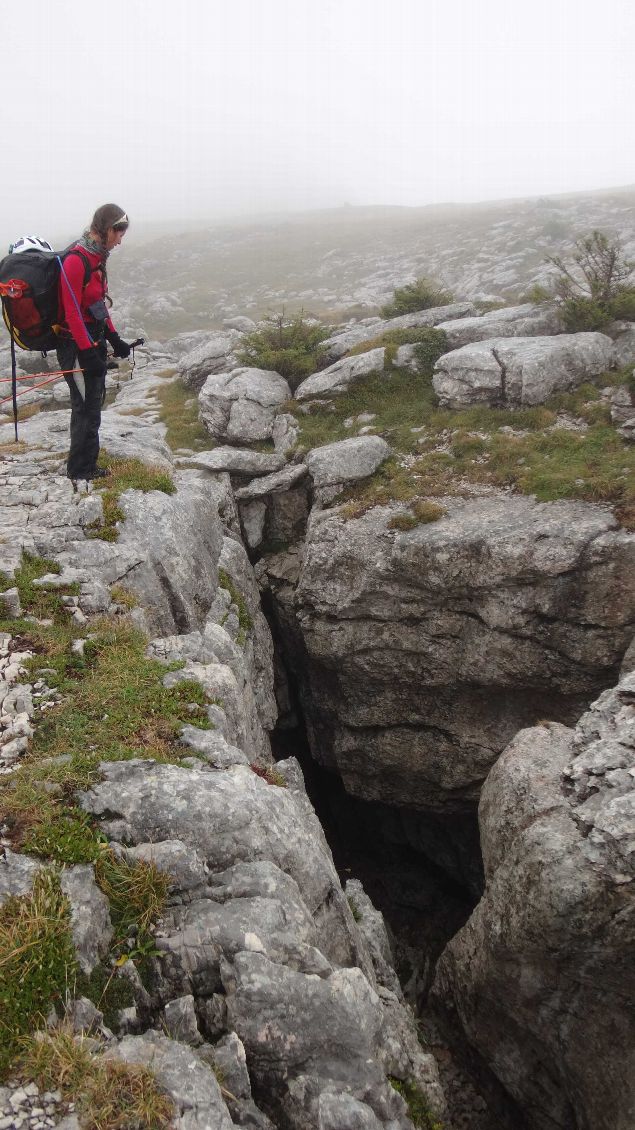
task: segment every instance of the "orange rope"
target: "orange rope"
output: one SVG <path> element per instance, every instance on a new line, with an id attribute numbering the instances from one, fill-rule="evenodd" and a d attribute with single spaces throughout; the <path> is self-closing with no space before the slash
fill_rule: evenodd
<path id="1" fill-rule="evenodd" d="M 17 376 L 15 381 L 24 381 L 33 379 L 33 378 L 42 376 L 47 378 L 56 375 L 62 376 L 75 371 L 74 368 L 70 370 L 48 370 L 43 372 L 37 373 L 26 374 L 22 376 Z M 10 383 L 13 378 L 9 377 L 7 378 L 0 378 L 0 383 Z"/>
<path id="2" fill-rule="evenodd" d="M 50 377 L 49 379 L 33 387 L 33 389 L 42 387 L 48 384 L 59 380 L 64 371 L 60 371 L 60 373 Z M 17 392 L 16 396 L 21 396 L 33 390 L 30 387 Z M 0 399 L 0 404 L 2 404 L 13 399 L 11 395 Z"/>

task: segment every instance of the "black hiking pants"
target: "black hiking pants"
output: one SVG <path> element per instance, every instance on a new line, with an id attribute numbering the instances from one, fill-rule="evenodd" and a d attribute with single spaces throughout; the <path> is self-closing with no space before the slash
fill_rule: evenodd
<path id="1" fill-rule="evenodd" d="M 81 479 L 92 473 L 95 469 L 99 452 L 99 431 L 101 420 L 101 412 L 105 395 L 105 380 L 107 368 L 106 343 L 102 340 L 96 344 L 97 363 L 88 370 L 82 369 L 65 375 L 71 399 L 70 446 L 67 464 L 67 476 L 72 479 Z M 56 350 L 60 369 L 72 370 L 77 360 L 77 348 L 73 339 L 60 344 Z"/>

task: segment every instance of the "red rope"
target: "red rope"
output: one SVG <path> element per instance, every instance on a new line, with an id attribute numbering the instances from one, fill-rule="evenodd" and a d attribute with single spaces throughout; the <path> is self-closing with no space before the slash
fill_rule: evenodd
<path id="1" fill-rule="evenodd" d="M 60 371 L 60 373 L 50 377 L 49 379 L 33 387 L 33 389 L 43 387 L 48 384 L 59 380 L 64 371 Z M 33 390 L 30 388 L 22 390 L 15 395 L 19 396 L 24 395 Z M 0 399 L 0 405 L 12 399 L 12 395 Z"/>
<path id="2" fill-rule="evenodd" d="M 24 381 L 33 379 L 33 378 L 42 376 L 47 378 L 55 375 L 62 376 L 77 371 L 73 369 L 71 370 L 49 370 L 38 373 L 25 374 L 25 375 L 16 377 L 16 381 Z M 0 383 L 7 383 L 11 382 L 11 377 L 6 378 L 0 378 Z"/>

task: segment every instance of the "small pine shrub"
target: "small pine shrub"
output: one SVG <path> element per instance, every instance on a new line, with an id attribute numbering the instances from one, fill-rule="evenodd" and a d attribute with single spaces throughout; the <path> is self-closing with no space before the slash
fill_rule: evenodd
<path id="1" fill-rule="evenodd" d="M 301 382 L 319 368 L 324 356 L 321 344 L 328 335 L 327 327 L 304 317 L 303 312 L 288 318 L 283 312 L 267 317 L 262 326 L 245 337 L 237 356 L 245 365 L 277 372 L 287 380 L 292 390 L 296 389 Z"/>
<path id="2" fill-rule="evenodd" d="M 385 305 L 381 311 L 383 317 L 390 318 L 449 304 L 453 301 L 453 294 L 449 291 L 445 290 L 434 282 L 422 277 L 412 283 L 400 288 L 395 289 L 392 301 Z"/>

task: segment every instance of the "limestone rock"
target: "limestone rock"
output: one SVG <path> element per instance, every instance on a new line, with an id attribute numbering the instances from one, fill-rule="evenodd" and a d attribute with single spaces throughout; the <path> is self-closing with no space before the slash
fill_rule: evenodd
<path id="1" fill-rule="evenodd" d="M 235 492 L 236 500 L 242 503 L 273 494 L 285 493 L 306 476 L 308 467 L 304 464 L 289 465 L 274 473 L 255 480 L 243 487 L 238 488 Z"/>
<path id="2" fill-rule="evenodd" d="M 469 343 L 495 338 L 518 337 L 529 337 L 561 334 L 563 329 L 556 306 L 552 304 L 535 305 L 531 304 L 496 309 L 477 317 L 468 317 L 439 323 L 437 328 L 445 332 L 451 349 L 455 350 Z"/>
<path id="3" fill-rule="evenodd" d="M 495 338 L 465 346 L 444 355 L 436 362 L 433 383 L 442 405 L 457 408 L 480 403 L 496 406 L 527 406 L 542 403 L 555 392 L 569 390 L 612 367 L 614 363 L 614 349 L 610 338 L 601 333 L 580 333 L 555 337 Z"/>
<path id="4" fill-rule="evenodd" d="M 609 326 L 607 331 L 612 338 L 614 342 L 615 357 L 618 368 L 623 368 L 635 364 L 635 323 L 631 322 L 618 322 Z"/>
<path id="5" fill-rule="evenodd" d="M 107 954 L 113 933 L 110 917 L 109 901 L 96 884 L 92 865 L 77 865 L 64 870 L 61 877 L 61 888 L 71 903 L 71 930 L 79 964 L 86 974 L 90 974 L 99 961 Z"/>
<path id="6" fill-rule="evenodd" d="M 325 369 L 306 378 L 296 389 L 295 398 L 301 402 L 312 397 L 328 395 L 335 395 L 347 391 L 351 384 L 373 372 L 383 372 L 385 348 L 375 348 L 366 353 L 343 359 Z"/>
<path id="7" fill-rule="evenodd" d="M 276 452 L 286 457 L 289 452 L 294 448 L 298 441 L 299 431 L 299 426 L 294 416 L 288 413 L 280 413 L 275 418 L 272 430 L 272 438 Z"/>
<path id="8" fill-rule="evenodd" d="M 314 758 L 340 774 L 348 791 L 359 797 L 416 810 L 469 811 L 493 762 L 518 730 L 545 716 L 567 724 L 576 720 L 589 701 L 614 679 L 633 632 L 635 536 L 619 529 L 607 509 L 576 502 L 537 503 L 526 496 L 495 496 L 469 500 L 443 499 L 446 517 L 403 534 L 389 530 L 390 509 L 377 508 L 354 520 L 343 520 L 336 511 L 312 511 L 298 584 L 272 561 L 270 579 L 289 665 L 297 675 Z"/>
<path id="9" fill-rule="evenodd" d="M 226 332 L 218 332 L 211 335 L 204 341 L 180 358 L 178 368 L 183 385 L 195 391 L 199 391 L 210 374 L 229 371 L 239 365 L 231 352 L 240 343 L 242 335 L 231 326 Z"/>
<path id="10" fill-rule="evenodd" d="M 338 483 L 350 482 L 370 476 L 390 454 L 389 445 L 380 436 L 360 436 L 333 443 L 311 450 L 306 457 L 307 467 L 316 487 L 323 487 Z"/>
<path id="11" fill-rule="evenodd" d="M 275 372 L 243 367 L 230 372 L 224 372 L 208 377 L 199 395 L 199 411 L 201 420 L 215 439 L 246 443 L 270 439 L 274 422 L 278 407 L 291 398 L 291 391 L 286 381 Z"/>
<path id="12" fill-rule="evenodd" d="M 485 894 L 465 927 L 451 941 L 439 963 L 435 988 L 436 999 L 449 1010 L 471 1044 L 527 1113 L 530 1130 L 591 1126 L 596 1130 L 628 1130 L 635 1117 L 635 1090 L 632 1057 L 635 1035 L 632 1001 L 635 988 L 632 954 L 635 940 L 634 866 L 635 794 L 635 675 L 629 674 L 612 690 L 604 692 L 573 730 L 547 725 L 521 732 L 502 754 L 485 783 L 479 813 L 487 881 Z"/>
<path id="13" fill-rule="evenodd" d="M 84 541 L 58 553 L 59 563 L 88 570 L 108 585 L 121 581 L 137 596 L 143 608 L 142 621 L 147 630 L 167 634 L 176 630 L 185 632 L 201 626 L 212 603 L 217 587 L 217 565 L 222 542 L 222 527 L 219 519 L 214 485 L 193 472 L 184 472 L 176 476 L 179 492 L 171 496 L 159 491 L 145 492 L 134 490 L 123 492 L 119 503 L 125 515 L 118 542 L 111 544 L 96 539 Z M 50 542 L 42 539 L 37 547 L 41 550 L 50 549 Z"/>
<path id="14" fill-rule="evenodd" d="M 225 471 L 232 475 L 238 475 L 252 478 L 258 476 L 267 476 L 279 471 L 284 467 L 285 463 L 284 457 L 276 454 L 269 454 L 226 446 L 222 446 L 193 456 L 182 462 L 190 466 L 203 470 L 218 472 Z"/>
<path id="15" fill-rule="evenodd" d="M 455 303 L 442 307 L 438 307 L 388 319 L 374 318 L 333 335 L 323 343 L 327 358 L 332 362 L 337 361 L 355 346 L 367 341 L 372 341 L 386 332 L 395 329 L 408 329 L 431 326 L 435 326 L 445 321 L 464 317 L 475 313 L 475 307 L 470 303 Z"/>
<path id="16" fill-rule="evenodd" d="M 143 1035 L 124 1038 L 107 1053 L 108 1057 L 118 1059 L 130 1064 L 141 1064 L 150 1068 L 162 1089 L 166 1091 L 175 1105 L 177 1116 L 174 1125 L 176 1130 L 232 1130 L 233 1123 L 221 1094 L 220 1087 L 213 1073 L 193 1049 L 150 1030 Z"/>

